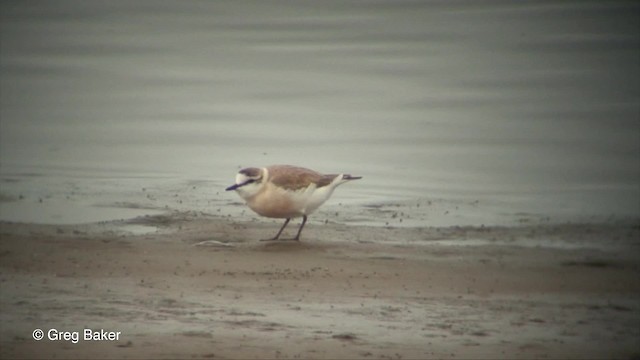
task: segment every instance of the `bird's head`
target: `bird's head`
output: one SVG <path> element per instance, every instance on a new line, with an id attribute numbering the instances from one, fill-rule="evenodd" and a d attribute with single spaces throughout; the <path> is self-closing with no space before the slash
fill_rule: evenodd
<path id="1" fill-rule="evenodd" d="M 241 197 L 246 198 L 251 197 L 257 193 L 262 186 L 262 184 L 264 169 L 250 167 L 241 170 L 236 174 L 235 184 L 230 186 L 225 189 L 227 191 L 236 190 Z"/>

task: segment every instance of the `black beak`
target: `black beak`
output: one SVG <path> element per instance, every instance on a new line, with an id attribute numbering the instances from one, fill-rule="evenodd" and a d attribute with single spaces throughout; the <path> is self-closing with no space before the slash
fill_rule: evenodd
<path id="1" fill-rule="evenodd" d="M 239 184 L 235 184 L 226 188 L 225 191 L 228 191 L 235 190 L 238 188 L 248 184 L 252 183 L 256 181 L 255 179 L 249 179 L 244 182 Z"/>
<path id="2" fill-rule="evenodd" d="M 235 184 L 233 185 L 228 187 L 224 190 L 227 191 L 235 190 L 239 187 L 243 185 L 244 184 Z"/>

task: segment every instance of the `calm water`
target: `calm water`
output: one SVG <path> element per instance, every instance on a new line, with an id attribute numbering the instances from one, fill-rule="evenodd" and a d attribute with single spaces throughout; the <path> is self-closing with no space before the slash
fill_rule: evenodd
<path id="1" fill-rule="evenodd" d="M 27 204 L 86 204 L 127 208 L 178 208 L 225 214 L 239 198 L 220 190 L 232 183 L 238 167 L 283 163 L 298 164 L 326 172 L 348 172 L 366 177 L 337 191 L 332 202 L 362 206 L 379 203 L 440 201 L 471 205 L 488 223 L 506 213 L 533 213 L 552 217 L 602 215 L 640 216 L 640 10 L 638 2 L 506 2 L 391 1 L 107 2 L 66 1 L 46 2 L 0 2 L 0 167 L 2 219 L 40 221 Z"/>

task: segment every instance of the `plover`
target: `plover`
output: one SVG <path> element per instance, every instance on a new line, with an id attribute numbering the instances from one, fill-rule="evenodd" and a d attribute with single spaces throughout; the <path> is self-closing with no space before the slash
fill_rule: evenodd
<path id="1" fill-rule="evenodd" d="M 273 218 L 282 218 L 286 220 L 274 238 L 264 240 L 277 240 L 291 219 L 297 217 L 302 217 L 303 219 L 296 236 L 292 240 L 299 241 L 300 235 L 309 215 L 321 205 L 330 197 L 337 186 L 351 180 L 361 179 L 361 177 L 347 174 L 334 174 L 324 175 L 309 169 L 288 165 L 275 165 L 262 168 L 251 167 L 240 170 L 236 176 L 235 184 L 226 188 L 226 191 L 235 190 L 247 203 L 252 210 L 262 216 Z"/>

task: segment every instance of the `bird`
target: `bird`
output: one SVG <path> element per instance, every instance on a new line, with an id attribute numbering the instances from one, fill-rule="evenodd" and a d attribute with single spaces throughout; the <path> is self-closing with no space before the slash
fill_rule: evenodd
<path id="1" fill-rule="evenodd" d="M 235 183 L 224 190 L 229 191 L 236 191 L 239 196 L 245 200 L 250 209 L 262 216 L 272 218 L 282 218 L 286 220 L 276 235 L 272 238 L 261 241 L 273 241 L 278 240 L 284 229 L 292 218 L 302 217 L 302 222 L 295 237 L 287 240 L 300 241 L 300 235 L 307 221 L 308 216 L 324 203 L 330 197 L 337 186 L 349 181 L 361 179 L 361 176 L 353 176 L 349 174 L 323 174 L 303 167 L 288 165 L 274 165 L 260 168 L 254 167 L 242 168 L 236 175 Z"/>

